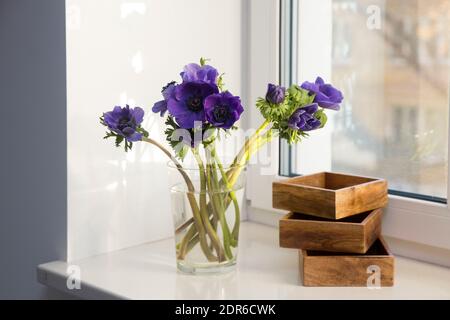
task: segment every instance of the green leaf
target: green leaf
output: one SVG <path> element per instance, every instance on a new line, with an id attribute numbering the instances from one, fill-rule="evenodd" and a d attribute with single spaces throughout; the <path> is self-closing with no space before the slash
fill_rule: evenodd
<path id="1" fill-rule="evenodd" d="M 293 85 L 287 89 L 290 102 L 290 104 L 294 105 L 296 108 L 308 105 L 309 104 L 313 103 L 315 96 L 316 95 L 310 95 L 308 91 L 302 88 L 295 84 Z"/>
<path id="2" fill-rule="evenodd" d="M 324 113 L 324 109 L 321 109 L 317 111 L 314 116 L 321 122 L 321 126 L 318 128 L 322 128 L 326 125 L 328 118 L 325 112 Z"/>
<path id="3" fill-rule="evenodd" d="M 295 108 L 289 103 L 289 99 L 286 98 L 284 102 L 280 104 L 275 104 L 269 103 L 266 99 L 262 98 L 258 98 L 256 103 L 256 107 L 258 108 L 265 119 L 273 122 L 277 122 L 285 120 L 290 117 Z"/>
<path id="4" fill-rule="evenodd" d="M 125 144 L 124 146 L 125 152 L 127 152 L 132 149 L 133 143 L 125 139 L 124 138 Z"/>
<path id="5" fill-rule="evenodd" d="M 136 129 L 136 130 L 143 135 L 143 136 L 147 138 L 149 136 L 149 132 L 140 126 Z"/>
<path id="6" fill-rule="evenodd" d="M 210 59 L 205 58 L 201 57 L 200 60 L 200 65 L 202 66 L 206 65 L 209 60 L 210 62 Z"/>
<path id="7" fill-rule="evenodd" d="M 188 147 L 189 146 L 183 145 L 177 154 L 177 155 L 180 160 L 184 160 L 185 157 L 189 151 L 190 148 Z"/>
<path id="8" fill-rule="evenodd" d="M 107 139 L 113 137 L 117 136 L 116 135 L 116 134 L 110 131 L 108 131 L 103 138 L 103 139 Z"/>
<path id="9" fill-rule="evenodd" d="M 203 139 L 202 143 L 205 148 L 212 144 L 216 139 L 218 135 L 218 130 L 212 127 L 208 126 L 206 126 L 208 127 L 204 129 L 206 130 L 202 130 L 202 136 L 204 140 Z"/>
<path id="10" fill-rule="evenodd" d="M 117 135 L 116 134 L 116 138 L 115 143 L 116 147 L 119 147 L 122 142 L 123 142 L 124 138 L 123 136 Z"/>
<path id="11" fill-rule="evenodd" d="M 293 144 L 298 143 L 304 138 L 308 137 L 308 133 L 298 130 L 292 129 L 287 125 L 287 121 L 283 121 L 278 123 L 274 124 L 274 129 L 277 129 L 279 133 L 279 137 L 286 140 L 289 144 Z"/>
<path id="12" fill-rule="evenodd" d="M 225 87 L 225 84 L 223 78 L 225 74 L 223 73 L 218 77 L 217 84 L 217 85 L 219 89 L 221 92 L 224 91 Z"/>
<path id="13" fill-rule="evenodd" d="M 107 127 L 107 125 L 104 119 L 104 116 L 103 115 L 99 117 L 100 124 L 101 124 Z"/>
<path id="14" fill-rule="evenodd" d="M 166 140 L 172 148 L 174 150 L 176 157 L 182 160 L 183 160 L 189 150 L 189 146 L 186 145 L 183 141 L 177 140 L 174 139 L 174 135 L 177 129 L 181 129 L 180 128 L 173 118 L 172 116 L 168 116 L 165 123 L 167 127 L 165 131 L 166 139 Z M 192 131 L 190 131 L 192 137 Z"/>

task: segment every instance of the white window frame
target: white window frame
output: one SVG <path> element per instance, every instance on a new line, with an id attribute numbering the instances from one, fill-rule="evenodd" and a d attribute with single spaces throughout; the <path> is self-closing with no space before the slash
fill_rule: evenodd
<path id="1" fill-rule="evenodd" d="M 280 82 L 280 55 L 279 51 L 281 38 L 280 33 L 280 2 L 285 0 L 250 0 L 249 5 L 250 16 L 249 29 L 249 48 L 248 105 L 254 105 L 256 98 L 265 94 L 267 82 L 276 83 Z M 435 247 L 446 250 L 450 250 L 450 205 L 393 195 L 389 195 L 389 204 L 385 211 L 383 222 L 383 234 L 389 237 Z M 248 196 L 250 203 L 248 210 L 248 219 L 255 221 L 276 225 L 282 211 L 272 209 L 272 181 L 286 178 L 276 174 L 270 175 L 262 175 L 260 170 L 264 170 L 262 164 L 252 164 L 249 171 Z M 248 123 L 251 128 L 256 128 L 263 120 L 255 108 L 250 108 L 250 115 Z M 272 148 L 272 166 L 279 167 L 279 156 L 278 143 L 273 143 Z M 447 198 L 450 199 L 450 187 L 449 185 Z M 450 150 L 450 131 L 449 133 L 449 152 Z M 299 7 L 301 11 L 301 1 Z M 450 178 L 450 169 L 448 174 Z"/>

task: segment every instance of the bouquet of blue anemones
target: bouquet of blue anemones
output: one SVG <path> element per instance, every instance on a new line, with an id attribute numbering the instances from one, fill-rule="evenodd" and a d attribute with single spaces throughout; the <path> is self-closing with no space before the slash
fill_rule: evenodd
<path id="1" fill-rule="evenodd" d="M 190 214 L 176 228 L 176 243 L 178 265 L 197 270 L 206 265 L 233 265 L 236 260 L 235 249 L 238 243 L 240 216 L 240 207 L 236 196 L 237 184 L 251 156 L 259 150 L 262 146 L 278 136 L 293 144 L 308 136 L 309 132 L 324 127 L 327 121 L 326 109 L 339 110 L 343 97 L 342 93 L 319 77 L 313 82 L 305 82 L 300 86 L 295 84 L 288 88 L 272 84 L 268 85 L 266 96 L 257 100 L 256 105 L 265 120 L 259 128 L 247 139 L 230 166 L 224 166 L 216 151 L 216 143 L 222 133 L 234 129 L 244 110 L 241 99 L 224 88 L 223 76 L 203 58 L 199 64 L 193 63 L 186 65 L 181 73 L 181 81 L 168 83 L 162 90 L 162 100 L 155 103 L 151 110 L 166 118 L 166 127 L 165 134 L 172 151 L 150 137 L 148 132 L 142 126 L 144 111 L 138 107 L 133 108 L 116 106 L 112 111 L 104 113 L 100 119 L 101 123 L 108 128 L 105 139 L 114 138 L 116 146 L 124 146 L 125 151 L 130 150 L 135 142 L 147 142 L 157 147 L 170 159 L 186 185 L 186 196 Z M 197 163 L 200 181 L 197 185 L 183 166 L 183 159 L 190 152 Z M 205 261 L 196 263 L 188 259 L 190 252 L 200 250 Z M 233 210 L 234 224 L 230 226 L 227 211 Z"/>

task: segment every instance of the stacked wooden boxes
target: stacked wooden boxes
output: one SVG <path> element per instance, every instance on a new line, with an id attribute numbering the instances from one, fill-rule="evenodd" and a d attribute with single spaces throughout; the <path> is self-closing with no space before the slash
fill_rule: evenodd
<path id="1" fill-rule="evenodd" d="M 383 209 L 387 204 L 387 182 L 382 179 L 371 178 L 326 172 L 316 174 L 301 176 L 273 183 L 273 207 L 278 209 L 289 210 L 288 214 L 280 220 L 280 247 L 299 249 L 300 267 L 304 286 L 367 286 L 372 274 L 379 277 L 379 286 L 393 286 L 394 258 L 381 236 L 381 221 Z"/>

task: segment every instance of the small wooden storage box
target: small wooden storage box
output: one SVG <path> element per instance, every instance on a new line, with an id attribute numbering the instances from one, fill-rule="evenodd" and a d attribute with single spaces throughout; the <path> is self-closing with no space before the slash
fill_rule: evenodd
<path id="1" fill-rule="evenodd" d="M 273 208 L 282 209 L 321 217 L 331 219 L 340 219 L 360 213 L 383 207 L 387 204 L 388 199 L 387 180 L 326 172 L 296 177 L 273 183 Z"/>
<path id="2" fill-rule="evenodd" d="M 303 284 L 306 286 L 327 286 L 331 287 L 338 286 L 347 286 L 362 287 L 379 285 L 385 287 L 394 285 L 394 258 L 381 236 L 372 246 L 367 253 L 363 255 L 357 254 L 350 254 L 301 250 L 300 255 L 300 271 L 303 275 Z"/>
<path id="3" fill-rule="evenodd" d="M 279 221 L 279 232 L 280 246 L 286 248 L 291 248 L 311 250 L 341 252 L 358 253 L 365 254 L 379 236 L 381 231 L 382 209 L 375 209 L 375 210 L 342 219 L 338 221 L 296 213 L 289 213 Z"/>

